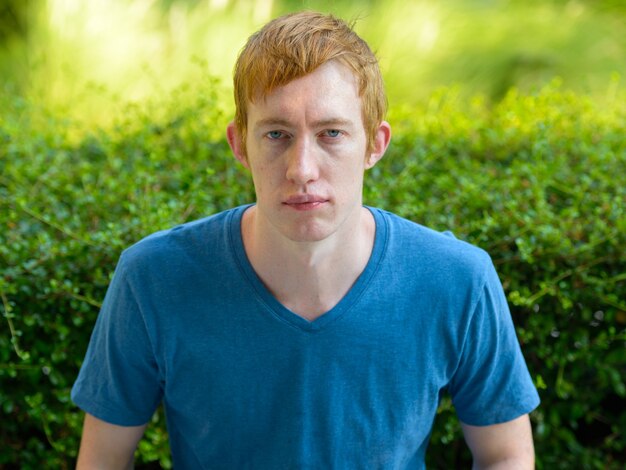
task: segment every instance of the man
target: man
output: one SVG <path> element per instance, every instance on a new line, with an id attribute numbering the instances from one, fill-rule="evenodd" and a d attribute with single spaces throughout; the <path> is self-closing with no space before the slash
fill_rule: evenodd
<path id="1" fill-rule="evenodd" d="M 452 397 L 477 468 L 533 468 L 534 454 L 528 413 L 538 405 L 538 398 L 521 355 L 502 289 L 488 255 L 479 249 L 380 210 L 362 206 L 363 174 L 383 156 L 391 137 L 390 125 L 384 121 L 385 97 L 377 62 L 367 45 L 341 20 L 315 13 L 298 13 L 275 19 L 250 38 L 238 60 L 234 74 L 236 114 L 226 133 L 235 157 L 251 172 L 257 202 L 149 236 L 122 254 L 71 397 L 86 413 L 78 468 L 130 468 L 135 447 L 156 407 L 164 403 L 175 469 L 222 468 L 338 468 L 377 469 L 421 468 L 439 399 L 446 390 Z"/>

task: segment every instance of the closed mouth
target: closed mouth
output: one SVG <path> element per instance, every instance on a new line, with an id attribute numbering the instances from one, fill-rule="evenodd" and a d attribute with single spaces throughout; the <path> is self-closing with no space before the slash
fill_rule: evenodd
<path id="1" fill-rule="evenodd" d="M 300 195 L 296 195 L 289 197 L 282 203 L 290 207 L 303 210 L 308 209 L 313 209 L 322 205 L 329 200 L 320 196 L 313 195 L 304 194 Z"/>

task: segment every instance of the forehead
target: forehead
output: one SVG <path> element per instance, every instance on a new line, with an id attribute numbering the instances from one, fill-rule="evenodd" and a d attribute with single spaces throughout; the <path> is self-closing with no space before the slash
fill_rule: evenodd
<path id="1" fill-rule="evenodd" d="M 353 72 L 345 66 L 335 61 L 331 61 L 319 67 L 311 73 L 290 82 L 273 90 L 264 97 L 258 97 L 249 104 L 248 124 L 253 126 L 259 121 L 265 121 L 275 119 L 290 121 L 307 120 L 330 120 L 337 119 L 362 124 L 361 109 L 361 99 L 358 92 L 357 80 Z"/>

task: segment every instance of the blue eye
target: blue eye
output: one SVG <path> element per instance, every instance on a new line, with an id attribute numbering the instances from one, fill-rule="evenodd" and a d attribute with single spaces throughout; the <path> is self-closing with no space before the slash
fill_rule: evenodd
<path id="1" fill-rule="evenodd" d="M 326 135 L 330 137 L 338 137 L 341 133 L 341 131 L 335 129 L 331 129 L 326 131 Z"/>
<path id="2" fill-rule="evenodd" d="M 267 136 L 271 139 L 280 139 L 283 135 L 284 134 L 280 131 L 271 131 L 267 133 Z"/>

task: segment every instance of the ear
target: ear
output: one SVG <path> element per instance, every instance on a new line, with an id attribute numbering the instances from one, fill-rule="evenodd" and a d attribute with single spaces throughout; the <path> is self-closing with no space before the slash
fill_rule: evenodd
<path id="1" fill-rule="evenodd" d="M 366 161 L 365 168 L 368 169 L 372 168 L 383 156 L 390 142 L 391 136 L 391 125 L 386 121 L 382 121 L 377 129 L 373 147 L 370 152 Z"/>
<path id="2" fill-rule="evenodd" d="M 241 138 L 240 134 L 233 120 L 227 126 L 226 134 L 229 145 L 235 157 L 245 168 L 250 169 Z"/>

